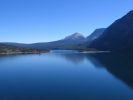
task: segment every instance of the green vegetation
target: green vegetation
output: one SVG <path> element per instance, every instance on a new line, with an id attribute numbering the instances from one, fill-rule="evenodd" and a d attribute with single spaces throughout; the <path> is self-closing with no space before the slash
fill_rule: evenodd
<path id="1" fill-rule="evenodd" d="M 22 48 L 14 46 L 6 45 L 4 44 L 0 44 L 0 54 L 27 54 L 40 53 L 45 53 L 49 51 L 43 50 L 34 49 L 28 48 Z"/>

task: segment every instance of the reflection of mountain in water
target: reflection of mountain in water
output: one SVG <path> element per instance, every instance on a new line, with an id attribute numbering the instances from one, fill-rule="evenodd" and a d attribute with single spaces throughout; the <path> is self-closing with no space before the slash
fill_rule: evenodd
<path id="1" fill-rule="evenodd" d="M 85 58 L 85 56 L 79 53 L 61 53 L 63 54 L 58 54 L 58 56 L 62 57 L 68 61 L 72 62 L 77 64 L 82 62 Z"/>
<path id="2" fill-rule="evenodd" d="M 101 66 L 105 68 L 112 74 L 116 77 L 121 80 L 128 85 L 128 86 L 133 87 L 133 57 L 132 55 L 128 56 L 130 55 L 125 55 L 110 53 L 93 54 L 79 54 L 81 53 L 77 54 L 76 53 L 74 54 L 60 54 L 60 57 L 62 57 L 69 61 L 76 63 L 81 63 L 81 62 L 85 60 L 83 59 L 87 59 L 93 63 L 97 68 L 101 67 Z"/>
<path id="3" fill-rule="evenodd" d="M 96 54 L 92 55 L 97 61 L 101 62 L 101 65 L 102 63 L 104 67 L 112 74 L 116 77 L 123 81 L 124 82 L 129 86 L 133 88 L 133 55 L 115 54 L 117 53 L 113 54 L 115 53 L 106 53 L 104 54 Z"/>

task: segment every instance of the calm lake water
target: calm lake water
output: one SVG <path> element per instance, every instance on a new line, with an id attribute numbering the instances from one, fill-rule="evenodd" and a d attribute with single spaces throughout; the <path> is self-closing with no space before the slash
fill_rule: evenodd
<path id="1" fill-rule="evenodd" d="M 54 52 L 40 55 L 35 54 L 31 55 L 16 55 L 4 56 L 0 56 L 0 100 L 133 100 L 133 56 L 127 56 L 119 54 L 106 53 L 98 54 L 85 54 L 73 52 L 66 53 L 64 52 Z"/>

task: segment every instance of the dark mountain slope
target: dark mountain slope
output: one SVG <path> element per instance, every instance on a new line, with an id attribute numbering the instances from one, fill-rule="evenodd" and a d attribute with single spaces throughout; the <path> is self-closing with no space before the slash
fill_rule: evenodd
<path id="1" fill-rule="evenodd" d="M 100 29 L 96 29 L 92 34 L 87 37 L 87 42 L 91 42 L 98 38 L 103 34 L 106 29 L 107 28 L 98 28 Z"/>
<path id="2" fill-rule="evenodd" d="M 88 48 L 94 48 L 98 50 L 103 50 L 118 51 L 126 51 L 124 50 L 132 51 L 133 49 L 133 11 L 130 11 L 129 13 L 120 19 L 119 19 L 112 24 L 112 25 L 108 27 L 104 33 L 90 45 L 89 44 Z"/>

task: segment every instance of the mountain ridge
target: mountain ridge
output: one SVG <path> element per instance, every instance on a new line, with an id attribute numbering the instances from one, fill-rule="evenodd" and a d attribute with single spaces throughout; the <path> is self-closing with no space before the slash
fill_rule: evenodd
<path id="1" fill-rule="evenodd" d="M 133 50 L 133 11 L 130 11 L 130 12 L 126 14 L 126 15 L 121 18 L 117 20 L 109 26 L 103 34 L 90 45 L 88 45 L 88 48 L 94 48 L 98 50 L 102 50 L 117 51 L 122 51 L 129 50 L 127 51 Z"/>
<path id="2" fill-rule="evenodd" d="M 93 41 L 95 36 L 95 38 L 98 38 L 102 33 L 104 29 L 105 31 L 105 28 L 98 28 L 100 29 L 96 29 L 93 33 L 86 37 L 82 35 L 83 34 L 77 32 L 67 36 L 62 39 L 54 41 L 48 42 L 44 42 L 34 43 L 30 44 L 18 43 L 4 42 L 4 44 L 15 46 L 26 48 L 30 48 L 41 49 L 46 50 L 61 49 L 84 49 L 86 45 L 84 44 L 86 44 Z"/>

